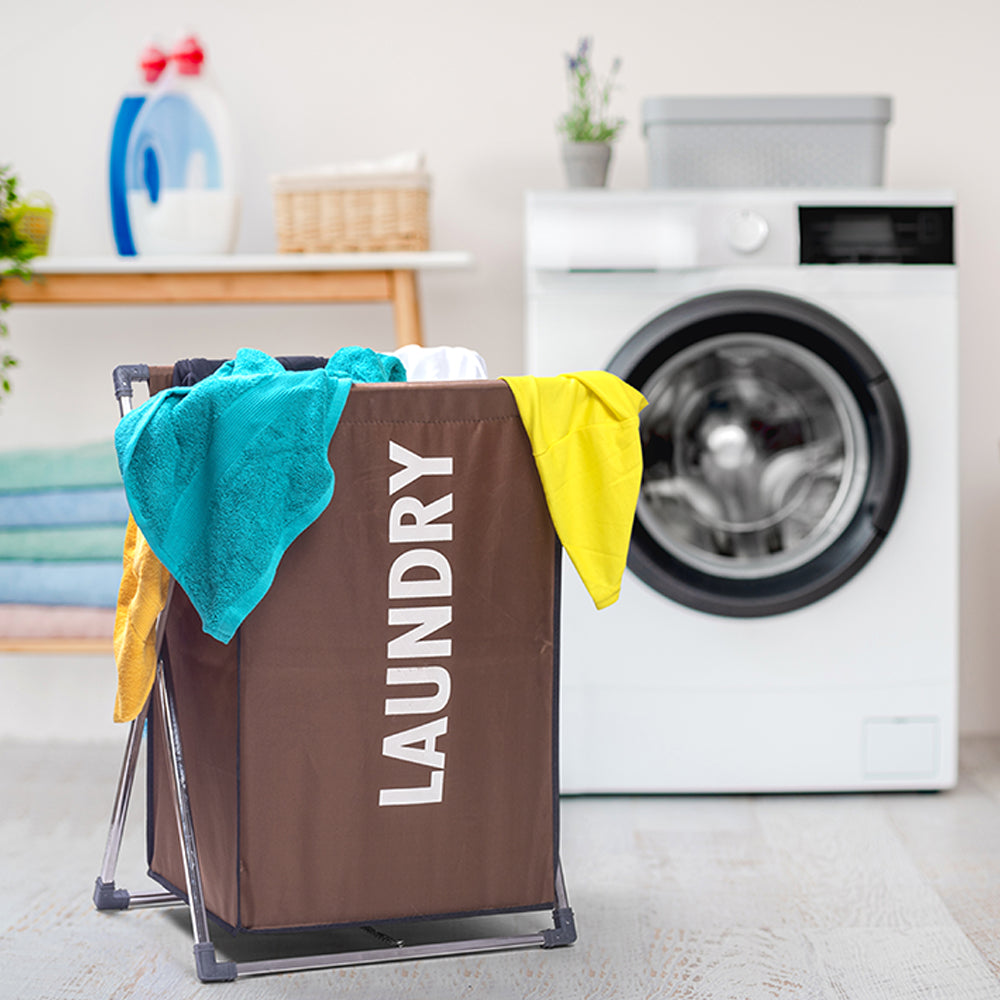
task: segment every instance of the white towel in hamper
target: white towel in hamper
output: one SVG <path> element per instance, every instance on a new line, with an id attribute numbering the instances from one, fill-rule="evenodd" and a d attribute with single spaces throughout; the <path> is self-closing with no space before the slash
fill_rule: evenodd
<path id="1" fill-rule="evenodd" d="M 467 348 L 446 346 L 426 347 L 415 345 L 407 345 L 394 351 L 394 356 L 400 360 L 405 367 L 408 382 L 427 381 L 454 381 L 487 379 L 488 375 L 485 360 L 475 351 Z"/>

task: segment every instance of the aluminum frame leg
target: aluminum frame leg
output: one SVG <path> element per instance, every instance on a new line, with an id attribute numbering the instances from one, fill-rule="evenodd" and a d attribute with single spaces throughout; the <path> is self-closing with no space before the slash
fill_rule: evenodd
<path id="1" fill-rule="evenodd" d="M 145 906 L 175 905 L 184 901 L 172 893 L 165 892 L 134 894 L 115 886 L 115 874 L 119 859 L 124 828 L 132 795 L 134 781 L 151 704 L 159 679 L 159 666 L 153 691 L 137 717 L 131 723 L 111 817 L 108 837 L 100 873 L 96 880 L 93 900 L 97 910 L 120 910 Z M 158 663 L 163 643 L 163 633 L 174 590 L 174 581 L 171 580 L 165 604 L 157 623 L 155 650 Z M 131 409 L 131 396 L 119 397 L 120 407 Z"/>
<path id="2" fill-rule="evenodd" d="M 146 906 L 173 905 L 183 901 L 171 893 L 148 893 L 134 894 L 123 888 L 115 887 L 115 876 L 119 860 L 124 829 L 129 810 L 145 727 L 149 714 L 150 700 L 146 704 L 135 720 L 131 723 L 118 782 L 101 869 L 95 883 L 93 901 L 97 910 L 122 910 Z"/>
<path id="3" fill-rule="evenodd" d="M 191 813 L 187 779 L 173 689 L 168 670 L 162 660 L 159 665 L 156 686 L 170 761 L 176 815 L 187 884 L 188 900 L 194 939 L 194 953 L 198 977 L 202 982 L 231 980 L 237 977 L 237 965 L 231 962 L 218 962 L 210 936 L 194 828 Z"/>

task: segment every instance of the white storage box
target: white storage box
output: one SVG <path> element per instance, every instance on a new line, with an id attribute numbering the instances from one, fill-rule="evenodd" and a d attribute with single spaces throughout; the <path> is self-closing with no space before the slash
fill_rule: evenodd
<path id="1" fill-rule="evenodd" d="M 642 102 L 643 127 L 648 143 L 650 186 L 654 188 L 781 187 L 881 187 L 884 173 L 885 128 L 891 118 L 891 98 L 875 96 L 799 96 L 777 97 L 732 96 L 724 97 L 650 97 Z"/>

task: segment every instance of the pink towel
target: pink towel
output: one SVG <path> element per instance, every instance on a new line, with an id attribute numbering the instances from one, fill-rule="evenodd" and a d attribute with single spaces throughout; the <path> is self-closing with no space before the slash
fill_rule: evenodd
<path id="1" fill-rule="evenodd" d="M 0 638 L 101 638 L 110 641 L 113 635 L 115 616 L 115 609 L 68 606 L 47 606 L 24 604 L 0 604 Z"/>

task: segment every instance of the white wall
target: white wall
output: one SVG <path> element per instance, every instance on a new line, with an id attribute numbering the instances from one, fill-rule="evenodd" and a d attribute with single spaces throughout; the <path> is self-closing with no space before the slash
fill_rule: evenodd
<path id="1" fill-rule="evenodd" d="M 275 247 L 267 175 L 280 170 L 423 148 L 434 176 L 433 229 L 436 248 L 473 251 L 476 270 L 426 275 L 421 288 L 428 343 L 462 343 L 480 350 L 496 375 L 521 366 L 521 203 L 525 189 L 562 186 L 553 121 L 564 106 L 563 54 L 583 34 L 594 34 L 599 68 L 618 54 L 625 60 L 617 106 L 630 122 L 613 164 L 612 187 L 645 186 L 645 152 L 638 124 L 639 101 L 652 93 L 888 93 L 896 100 L 888 147 L 888 184 L 897 187 L 950 187 L 958 193 L 962 304 L 962 720 L 964 731 L 1000 731 L 1000 616 L 997 612 L 1000 403 L 992 383 L 1000 367 L 999 300 L 994 291 L 1000 212 L 997 129 L 999 6 L 989 0 L 839 0 L 703 0 L 697 3 L 653 3 L 648 0 L 508 0 L 503 4 L 434 0 L 344 4 L 323 0 L 94 0 L 42 0 L 6 6 L 0 17 L 0 162 L 13 162 L 26 187 L 47 189 L 58 206 L 53 254 L 110 253 L 104 177 L 108 132 L 120 92 L 131 80 L 134 57 L 152 33 L 169 42 L 189 27 L 202 36 L 211 68 L 228 96 L 242 142 L 244 216 L 239 250 L 258 253 Z M 306 308 L 14 309 L 10 347 L 21 359 L 14 396 L 0 413 L 0 447 L 106 435 L 116 416 L 107 372 L 121 361 L 168 361 L 191 354 L 225 355 L 246 344 L 276 351 L 325 353 L 350 342 L 391 349 L 392 329 L 388 306 Z"/>

